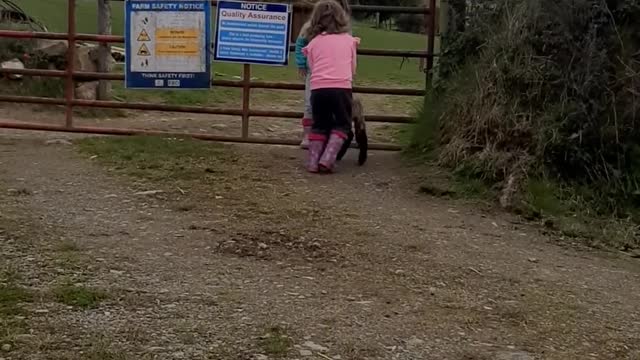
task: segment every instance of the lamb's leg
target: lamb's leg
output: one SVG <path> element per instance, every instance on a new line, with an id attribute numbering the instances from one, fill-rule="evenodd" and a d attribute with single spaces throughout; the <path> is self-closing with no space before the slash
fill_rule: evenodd
<path id="1" fill-rule="evenodd" d="M 348 135 L 348 137 L 345 141 L 337 156 L 337 160 L 340 161 L 344 157 L 352 142 L 354 137 L 354 134 L 351 130 Z"/>

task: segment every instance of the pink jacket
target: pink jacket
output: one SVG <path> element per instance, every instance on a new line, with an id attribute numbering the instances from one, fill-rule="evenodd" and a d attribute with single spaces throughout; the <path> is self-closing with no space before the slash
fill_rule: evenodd
<path id="1" fill-rule="evenodd" d="M 326 88 L 332 88 L 351 89 L 353 77 L 356 71 L 357 59 L 356 50 L 360 40 L 346 33 L 342 34 L 328 34 L 324 33 L 314 38 L 302 51 L 307 58 L 311 74 L 310 81 L 311 90 Z"/>

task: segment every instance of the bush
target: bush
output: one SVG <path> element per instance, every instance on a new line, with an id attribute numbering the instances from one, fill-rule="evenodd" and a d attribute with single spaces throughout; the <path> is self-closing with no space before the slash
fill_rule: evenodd
<path id="1" fill-rule="evenodd" d="M 360 0 L 349 3 L 361 5 L 380 6 L 417 6 L 422 3 L 416 0 Z M 358 12 L 353 14 L 355 19 L 362 20 L 376 16 L 377 12 L 368 13 L 364 13 Z M 381 12 L 383 13 L 379 13 L 380 21 L 383 22 L 393 18 L 393 13 Z"/>
<path id="2" fill-rule="evenodd" d="M 18 59 L 24 64 L 26 68 L 35 69 L 49 69 L 51 65 L 61 69 L 65 67 L 66 60 L 63 57 L 59 59 L 52 59 L 36 51 L 38 39 L 18 39 L 4 38 L 0 40 L 0 62 L 14 59 Z M 64 79 L 59 78 L 37 77 L 31 77 L 25 76 L 19 81 L 11 81 L 0 79 L 0 93 L 4 94 L 19 95 L 53 97 L 60 97 L 64 92 Z M 32 29 L 27 24 L 0 24 L 0 29 L 12 30 L 31 31 Z"/>
<path id="3" fill-rule="evenodd" d="M 36 39 L 22 39 L 4 38 L 0 38 L 0 61 L 5 61 L 17 58 L 21 60 L 24 60 L 26 54 L 29 54 L 35 46 L 37 41 Z M 4 30 L 23 31 L 29 31 L 30 29 L 26 25 L 12 24 L 6 24 L 0 23 L 0 29 Z"/>
<path id="4" fill-rule="evenodd" d="M 600 210 L 628 216 L 624 210 L 640 200 L 640 126 L 637 121 L 640 110 L 640 23 L 634 20 L 640 18 L 640 0 L 513 0 L 509 1 L 483 1 L 480 6 L 471 6 L 465 1 L 469 15 L 458 21 L 457 27 L 466 30 L 445 39 L 444 56 L 440 64 L 431 105 L 426 108 L 419 129 L 436 129 L 436 134 L 418 130 L 415 134 L 414 145 L 426 150 L 436 150 L 440 163 L 502 187 L 506 203 L 512 204 L 514 200 L 511 195 L 523 193 L 529 178 L 547 178 L 568 185 L 592 188 L 592 200 L 600 206 Z"/>
<path id="5" fill-rule="evenodd" d="M 404 14 L 398 15 L 395 19 L 395 23 L 397 30 L 403 32 L 416 33 L 420 34 L 425 33 L 425 29 L 424 16 L 417 14 Z"/>

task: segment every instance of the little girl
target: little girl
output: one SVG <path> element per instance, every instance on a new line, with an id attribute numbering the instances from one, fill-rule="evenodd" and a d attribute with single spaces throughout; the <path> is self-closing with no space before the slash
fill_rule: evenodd
<path id="1" fill-rule="evenodd" d="M 309 81 L 310 77 L 307 60 L 301 50 L 309 44 L 309 31 L 311 24 L 311 19 L 302 26 L 295 45 L 295 54 L 296 64 L 298 68 L 299 75 L 305 80 L 304 103 L 304 110 L 302 122 L 303 132 L 303 138 L 300 146 L 303 148 L 307 148 L 309 144 L 309 140 L 308 138 L 313 122 L 312 118 L 311 99 L 310 101 L 311 93 Z M 351 10 L 347 0 L 336 0 L 348 15 L 350 18 Z"/>
<path id="2" fill-rule="evenodd" d="M 307 168 L 309 172 L 332 172 L 336 157 L 351 129 L 352 105 L 352 82 L 356 69 L 356 50 L 359 40 L 350 35 L 350 20 L 346 11 L 334 0 L 322 0 L 315 5 L 307 33 L 309 44 L 301 50 L 307 60 L 310 71 L 309 80 L 311 92 L 311 106 L 313 123 L 309 137 L 309 146 Z"/>

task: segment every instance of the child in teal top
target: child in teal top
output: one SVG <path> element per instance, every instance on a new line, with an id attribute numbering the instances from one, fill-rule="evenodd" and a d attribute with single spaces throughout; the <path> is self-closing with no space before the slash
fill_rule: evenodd
<path id="1" fill-rule="evenodd" d="M 308 31 L 310 26 L 309 21 L 302 26 L 298 37 L 295 44 L 295 58 L 296 64 L 299 70 L 300 71 L 304 71 L 300 74 L 306 76 L 306 71 L 308 71 L 307 58 L 302 54 L 302 49 L 307 46 L 309 42 L 307 38 Z"/>
<path id="2" fill-rule="evenodd" d="M 308 137 L 313 123 L 312 116 L 311 102 L 310 99 L 311 93 L 309 84 L 310 76 L 306 57 L 302 54 L 302 50 L 309 42 L 307 39 L 307 31 L 311 24 L 308 22 L 304 24 L 296 41 L 295 48 L 295 58 L 300 76 L 305 80 L 304 103 L 304 112 L 302 121 L 303 131 L 303 139 L 300 146 L 303 148 L 307 148 L 308 144 Z"/>

